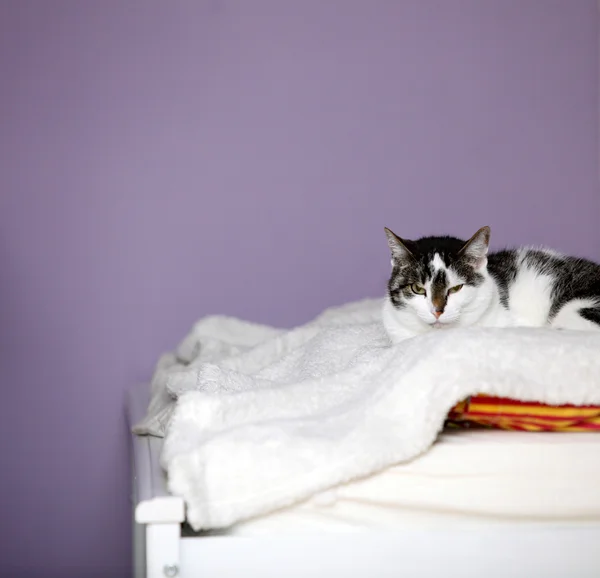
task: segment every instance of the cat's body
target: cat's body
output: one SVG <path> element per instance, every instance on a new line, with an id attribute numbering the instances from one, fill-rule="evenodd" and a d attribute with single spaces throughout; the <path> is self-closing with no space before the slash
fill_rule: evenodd
<path id="1" fill-rule="evenodd" d="M 435 329 L 475 326 L 498 327 L 523 326 L 600 331 L 600 265 L 584 259 L 565 256 L 547 249 L 524 248 L 488 253 L 490 230 L 484 226 L 468 242 L 452 237 L 427 237 L 414 241 L 403 240 L 387 229 L 388 242 L 392 253 L 392 273 L 388 283 L 388 294 L 384 305 L 383 318 L 386 329 L 394 342 Z"/>

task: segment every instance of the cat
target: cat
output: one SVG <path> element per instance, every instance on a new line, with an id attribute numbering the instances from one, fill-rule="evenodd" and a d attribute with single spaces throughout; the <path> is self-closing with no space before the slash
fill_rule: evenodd
<path id="1" fill-rule="evenodd" d="M 385 228 L 391 255 L 392 270 L 383 310 L 383 322 L 390 337 L 394 342 L 436 329 L 473 326 L 502 327 L 522 326 L 595 331 L 600 331 L 600 265 L 586 259 L 566 256 L 549 249 L 524 247 L 488 253 L 491 231 L 486 225 L 480 229 L 467 241 L 448 236 L 424 237 L 414 241 L 402 239 L 389 229 Z"/>

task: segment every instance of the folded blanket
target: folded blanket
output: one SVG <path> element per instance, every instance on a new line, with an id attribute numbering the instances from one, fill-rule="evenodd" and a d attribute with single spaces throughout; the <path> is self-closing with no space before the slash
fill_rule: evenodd
<path id="1" fill-rule="evenodd" d="M 568 404 L 556 406 L 534 402 L 526 402 L 492 396 L 479 395 L 470 397 L 456 405 L 450 412 L 448 418 L 448 425 L 455 426 L 469 426 L 473 424 L 507 430 L 530 431 L 567 431 L 571 432 L 600 431 L 600 406 L 576 406 Z"/>
<path id="2" fill-rule="evenodd" d="M 449 410 L 462 400 L 477 394 L 550 404 L 600 405 L 600 333 L 524 328 L 499 329 L 481 328 L 439 330 L 392 346 L 380 321 L 381 300 L 371 300 L 331 309 L 307 325 L 288 331 L 255 325 L 233 319 L 212 317 L 200 321 L 174 354 L 162 357 L 152 383 L 152 399 L 147 416 L 133 431 L 165 436 L 161 463 L 167 471 L 170 491 L 186 500 L 188 521 L 195 530 L 223 527 L 292 504 L 324 490 L 414 458 L 428 450 L 446 421 Z"/>

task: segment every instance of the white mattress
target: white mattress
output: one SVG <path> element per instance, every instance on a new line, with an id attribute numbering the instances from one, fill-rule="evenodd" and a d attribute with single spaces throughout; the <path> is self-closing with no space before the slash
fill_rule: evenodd
<path id="1" fill-rule="evenodd" d="M 480 430 L 453 430 L 444 434 L 428 453 L 411 463 L 391 468 L 373 477 L 346 485 L 322 494 L 303 504 L 237 525 L 229 530 L 227 534 L 247 536 L 270 534 L 314 532 L 353 532 L 367 530 L 422 526 L 461 522 L 461 526 L 522 522 L 553 524 L 562 526 L 596 524 L 600 521 L 600 436 L 593 433 L 535 433 Z"/>
<path id="2" fill-rule="evenodd" d="M 552 433 L 506 432 L 494 430 L 452 430 L 441 435 L 438 441 L 427 453 L 410 463 L 397 466 L 369 478 L 342 486 L 319 495 L 305 503 L 236 525 L 225 532 L 231 535 L 248 536 L 324 532 L 359 532 L 365 530 L 415 529 L 419 527 L 439 527 L 447 523 L 457 527 L 520 523 L 541 524 L 545 527 L 600 526 L 600 433 Z M 158 463 L 163 440 L 158 438 L 132 436 L 134 489 L 136 502 L 168 495 L 165 474 Z M 128 404 L 129 424 L 137 423 L 147 409 L 149 388 L 141 385 L 130 390 Z"/>

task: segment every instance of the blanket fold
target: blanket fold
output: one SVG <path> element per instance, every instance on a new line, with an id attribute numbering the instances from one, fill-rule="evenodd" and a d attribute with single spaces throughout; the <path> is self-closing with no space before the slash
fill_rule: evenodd
<path id="1" fill-rule="evenodd" d="M 386 467 L 416 458 L 431 446 L 454 405 L 472 395 L 483 394 L 534 402 L 581 405 L 600 404 L 600 333 L 523 328 L 500 329 L 480 328 L 441 330 L 391 345 L 380 320 L 381 300 L 367 300 L 328 310 L 308 324 L 288 331 L 215 316 L 199 321 L 174 353 L 161 357 L 152 382 L 152 398 L 146 418 L 134 428 L 135 433 L 165 436 L 161 463 L 168 473 L 170 491 L 186 500 L 188 521 L 195 530 L 224 527 L 292 504 L 340 484 L 381 471 Z"/>

